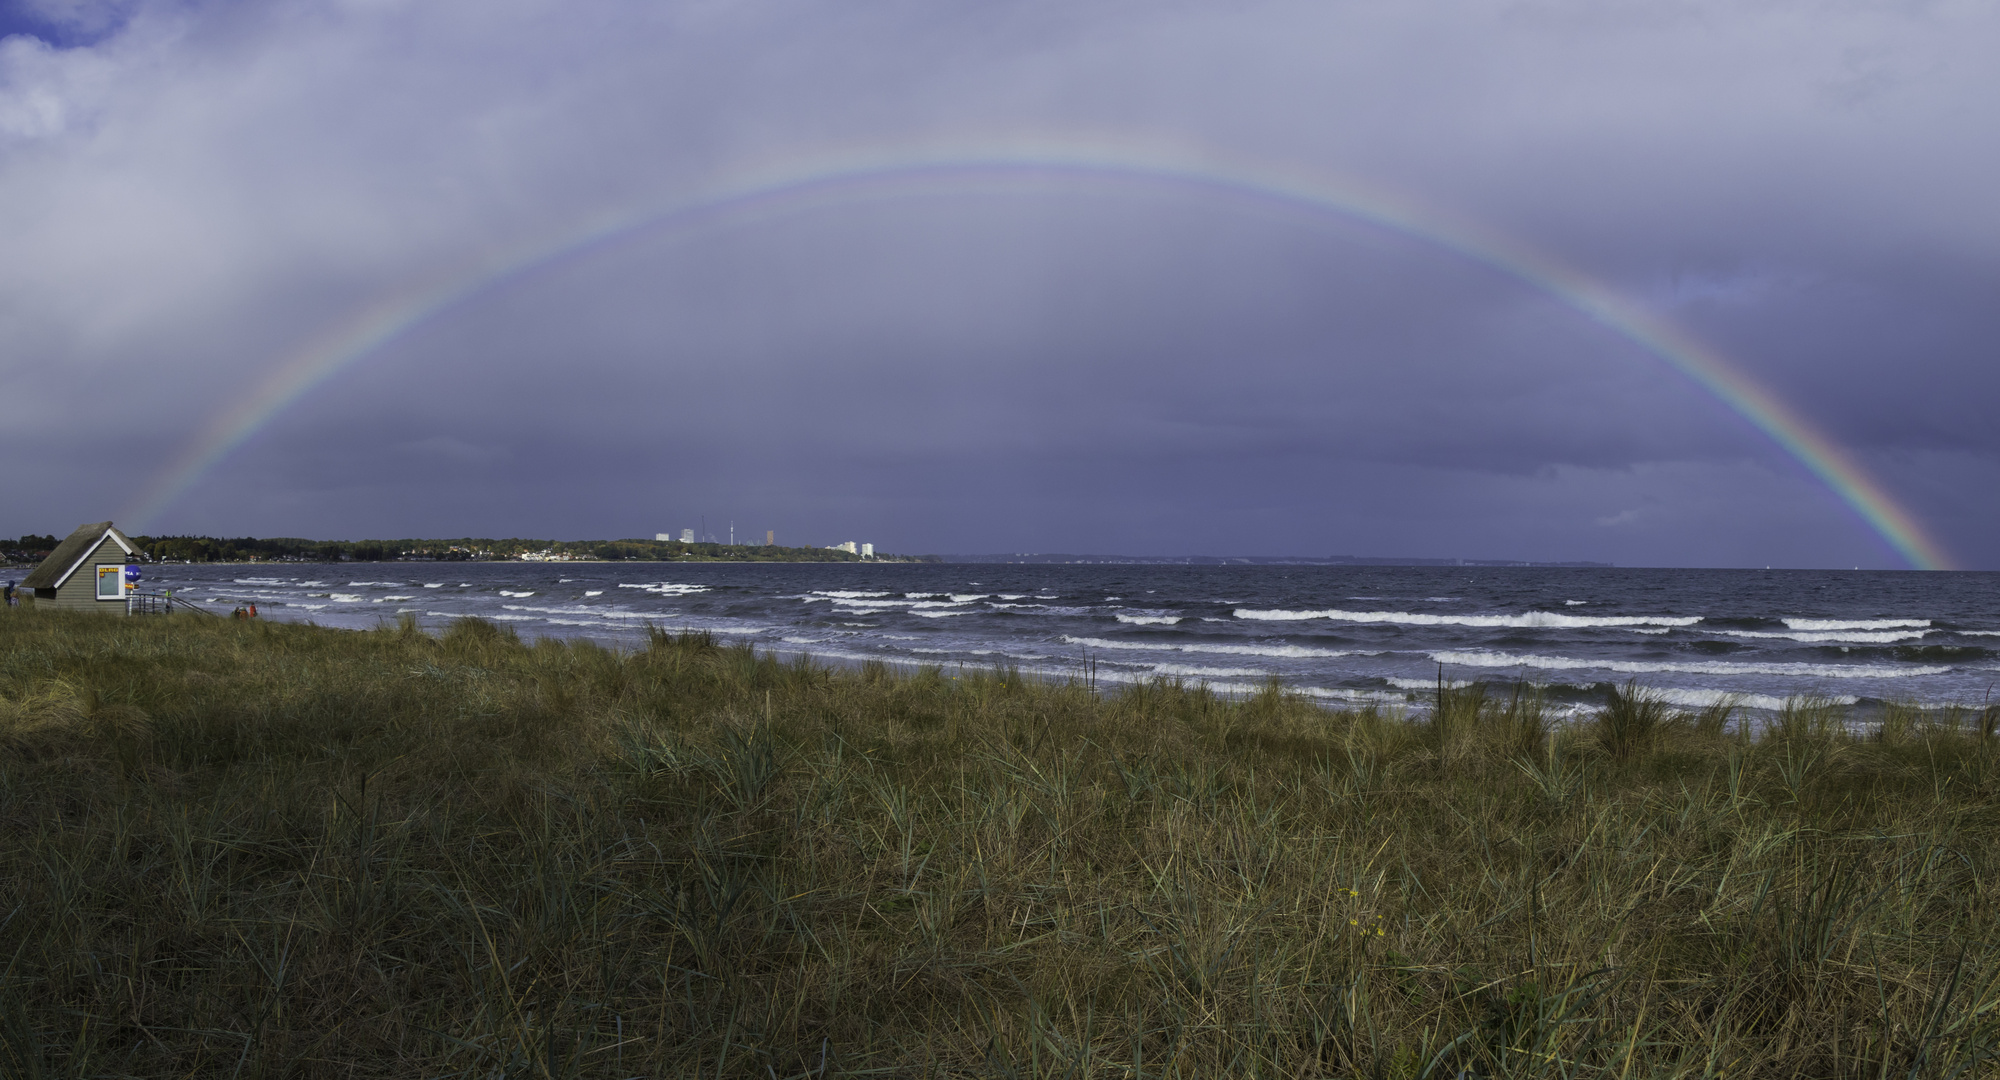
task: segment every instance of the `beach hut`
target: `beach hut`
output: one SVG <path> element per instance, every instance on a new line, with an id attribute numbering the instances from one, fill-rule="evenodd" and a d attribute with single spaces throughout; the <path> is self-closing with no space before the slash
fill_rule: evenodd
<path id="1" fill-rule="evenodd" d="M 138 547 L 109 521 L 82 525 L 69 535 L 22 582 L 20 587 L 34 597 L 38 607 L 94 611 L 119 615 L 128 615 L 125 567 L 137 555 Z"/>

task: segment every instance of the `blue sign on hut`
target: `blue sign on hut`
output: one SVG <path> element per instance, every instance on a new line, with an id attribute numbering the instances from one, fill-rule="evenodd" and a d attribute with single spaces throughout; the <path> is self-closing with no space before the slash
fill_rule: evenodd
<path id="1" fill-rule="evenodd" d="M 136 545 L 109 521 L 82 525 L 69 535 L 21 583 L 21 589 L 30 591 L 38 607 L 95 611 L 119 615 L 128 614 L 126 563 L 139 552 Z"/>

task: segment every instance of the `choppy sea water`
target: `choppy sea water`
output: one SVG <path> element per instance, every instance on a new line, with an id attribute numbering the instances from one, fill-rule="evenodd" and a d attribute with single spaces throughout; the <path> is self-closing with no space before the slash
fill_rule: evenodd
<path id="1" fill-rule="evenodd" d="M 1733 697 L 1750 709 L 1772 709 L 1790 695 L 1816 694 L 1866 706 L 1888 702 L 1981 705 L 2000 676 L 2000 574 L 1575 568 L 865 564 L 420 563 L 147 566 L 145 583 L 220 612 L 253 602 L 265 618 L 367 629 L 409 613 L 431 629 L 468 615 L 510 624 L 524 637 L 582 637 L 629 646 L 642 640 L 648 623 L 672 631 L 703 630 L 780 654 L 808 653 L 827 661 L 1015 667 L 1057 676 L 1088 670 L 1099 684 L 1172 677 L 1246 693 L 1276 676 L 1297 691 L 1333 702 L 1422 704 L 1438 678 L 1543 684 L 1552 703 L 1600 701 L 1606 685 L 1636 680 L 1684 707 Z"/>

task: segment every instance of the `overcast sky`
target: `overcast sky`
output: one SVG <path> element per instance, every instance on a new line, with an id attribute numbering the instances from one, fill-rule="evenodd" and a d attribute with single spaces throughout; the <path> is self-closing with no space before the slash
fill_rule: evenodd
<path id="1" fill-rule="evenodd" d="M 55 532 L 148 507 L 182 458 L 284 365 L 396 300 L 758 175 L 811 175 L 816 163 L 1058 144 L 1114 157 L 1147 146 L 1208 163 L 1361 186 L 1548 256 L 1715 350 L 1841 447 L 1965 568 L 2000 568 L 2000 62 L 2000 5 L 1961 3 L 1388 0 L 1288 2 L 863 0 L 194 2 L 15 0 L 0 7 L 0 461 L 6 481 L 0 533 Z M 696 526 L 800 544 L 864 540 L 891 551 L 1405 555 L 1686 565 L 1901 566 L 1905 562 L 1859 515 L 1765 434 L 1671 366 L 1537 287 L 1420 235 L 1183 184 L 1026 172 L 867 183 L 623 235 L 473 290 L 312 388 L 135 530 L 236 535 L 621 537 Z"/>

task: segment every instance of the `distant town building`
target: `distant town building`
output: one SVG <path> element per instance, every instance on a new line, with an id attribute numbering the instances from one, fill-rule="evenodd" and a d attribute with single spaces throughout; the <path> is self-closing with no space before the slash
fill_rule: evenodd
<path id="1" fill-rule="evenodd" d="M 681 529 L 680 542 L 686 544 L 690 544 L 695 542 L 695 530 L 689 528 Z"/>
<path id="2" fill-rule="evenodd" d="M 660 532 L 655 535 L 656 542 L 671 542 L 673 538 L 671 533 L 667 532 Z"/>
<path id="3" fill-rule="evenodd" d="M 853 541 L 848 541 L 843 543 L 829 546 L 828 550 L 834 550 L 843 551 L 850 554 L 858 554 L 857 544 Z"/>
<path id="4" fill-rule="evenodd" d="M 864 543 L 860 545 L 860 550 L 859 554 L 864 558 L 874 558 L 874 548 L 872 543 Z"/>
<path id="5" fill-rule="evenodd" d="M 766 546 L 775 546 L 775 530 L 767 530 L 766 540 L 765 542 Z"/>

